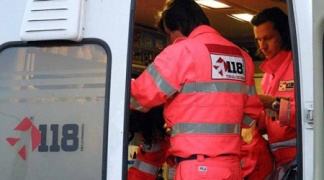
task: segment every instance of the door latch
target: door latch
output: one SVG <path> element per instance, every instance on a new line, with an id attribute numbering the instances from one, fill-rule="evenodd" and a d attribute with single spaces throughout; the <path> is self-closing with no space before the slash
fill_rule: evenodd
<path id="1" fill-rule="evenodd" d="M 306 118 L 306 128 L 313 128 L 314 121 L 313 114 L 313 102 L 305 102 Z"/>

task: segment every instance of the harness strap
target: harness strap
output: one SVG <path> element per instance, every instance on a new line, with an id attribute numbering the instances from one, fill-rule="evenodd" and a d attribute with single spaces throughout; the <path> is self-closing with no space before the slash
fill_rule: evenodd
<path id="1" fill-rule="evenodd" d="M 296 146 L 296 139 L 294 138 L 295 139 L 286 140 L 288 141 L 283 141 L 275 143 L 270 144 L 270 148 L 272 152 L 277 150 L 281 148 L 291 147 Z"/>

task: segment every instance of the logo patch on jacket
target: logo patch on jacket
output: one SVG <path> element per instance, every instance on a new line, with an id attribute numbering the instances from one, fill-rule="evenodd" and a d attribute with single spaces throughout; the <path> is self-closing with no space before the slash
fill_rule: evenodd
<path id="1" fill-rule="evenodd" d="M 205 166 L 198 166 L 198 171 L 205 172 L 207 171 L 207 167 Z"/>
<path id="2" fill-rule="evenodd" d="M 289 80 L 287 81 L 281 81 L 279 82 L 279 86 L 278 91 L 284 92 L 282 91 L 293 91 L 294 85 L 294 80 Z"/>
<path id="3" fill-rule="evenodd" d="M 212 66 L 212 79 L 227 79 L 234 80 L 245 81 L 245 68 L 244 59 L 241 57 L 230 56 L 224 55 L 215 54 L 211 54 Z"/>

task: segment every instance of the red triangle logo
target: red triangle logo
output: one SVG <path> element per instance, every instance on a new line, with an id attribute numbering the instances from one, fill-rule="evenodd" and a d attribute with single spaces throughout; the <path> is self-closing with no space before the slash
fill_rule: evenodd
<path id="1" fill-rule="evenodd" d="M 7 142 L 12 146 L 13 146 L 21 139 L 19 138 L 6 138 Z"/>
<path id="2" fill-rule="evenodd" d="M 21 123 L 19 124 L 18 125 L 15 129 L 15 130 L 26 131 L 32 126 L 32 123 L 29 118 L 25 117 Z"/>
<path id="3" fill-rule="evenodd" d="M 24 145 L 18 152 L 18 153 L 24 161 L 25 159 L 26 161 L 26 148 Z"/>

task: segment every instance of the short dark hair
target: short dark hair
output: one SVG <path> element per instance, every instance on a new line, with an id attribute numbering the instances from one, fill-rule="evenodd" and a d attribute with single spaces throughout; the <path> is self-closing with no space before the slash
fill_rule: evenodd
<path id="1" fill-rule="evenodd" d="M 158 28 L 159 28 L 161 32 L 165 33 L 164 24 L 172 31 L 176 30 L 180 30 L 183 35 L 188 36 L 192 32 L 194 28 L 198 27 L 200 25 L 209 25 L 209 20 L 204 12 L 200 6 L 193 0 L 170 0 L 166 2 L 166 3 L 163 10 L 159 12 L 158 19 L 159 17 L 158 24 Z"/>
<path id="2" fill-rule="evenodd" d="M 265 9 L 260 12 L 252 18 L 251 23 L 254 26 L 258 26 L 266 22 L 272 22 L 273 24 L 274 29 L 276 29 L 279 33 L 282 39 L 283 45 L 282 43 L 282 48 L 286 50 L 291 50 L 290 31 L 289 26 L 288 17 L 280 8 L 276 7 L 272 7 L 272 8 Z"/>

